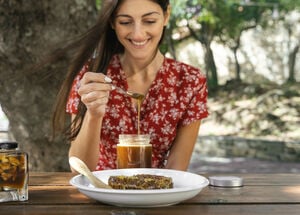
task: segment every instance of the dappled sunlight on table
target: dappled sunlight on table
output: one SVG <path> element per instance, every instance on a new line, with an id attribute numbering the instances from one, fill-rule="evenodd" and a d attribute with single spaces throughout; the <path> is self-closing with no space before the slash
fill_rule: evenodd
<path id="1" fill-rule="evenodd" d="M 284 189 L 284 193 L 285 192 L 293 194 L 296 194 L 300 195 L 300 186 L 295 186 L 293 187 L 288 187 Z"/>

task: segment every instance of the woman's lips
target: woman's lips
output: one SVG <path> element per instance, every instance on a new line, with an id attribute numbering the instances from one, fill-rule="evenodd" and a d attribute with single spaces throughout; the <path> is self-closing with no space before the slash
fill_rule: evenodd
<path id="1" fill-rule="evenodd" d="M 139 41 L 130 40 L 130 41 L 134 46 L 141 47 L 145 45 L 146 45 L 146 44 L 148 41 L 149 40 Z"/>

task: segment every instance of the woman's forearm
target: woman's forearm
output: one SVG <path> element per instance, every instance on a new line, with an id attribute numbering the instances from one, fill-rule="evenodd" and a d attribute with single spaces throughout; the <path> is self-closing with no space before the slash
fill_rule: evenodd
<path id="1" fill-rule="evenodd" d="M 69 157 L 74 156 L 75 156 L 84 161 L 91 170 L 95 170 L 98 161 L 99 153 L 100 134 L 102 123 L 102 118 L 96 117 L 91 117 L 87 112 L 84 118 L 80 131 L 77 136 L 75 140 L 71 142 L 71 145 L 69 151 Z"/>
<path id="2" fill-rule="evenodd" d="M 173 169 L 186 171 L 188 168 L 189 164 L 198 135 L 199 128 L 201 123 L 200 120 L 192 123 L 186 126 L 180 128 L 178 131 L 168 158 L 166 166 L 167 169 Z"/>

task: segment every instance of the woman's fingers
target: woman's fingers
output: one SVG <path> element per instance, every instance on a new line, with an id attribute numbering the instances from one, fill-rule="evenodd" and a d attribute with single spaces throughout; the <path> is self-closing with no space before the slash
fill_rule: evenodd
<path id="1" fill-rule="evenodd" d="M 111 85 L 106 81 L 112 81 L 107 79 L 109 79 L 109 78 L 102 74 L 97 73 L 87 72 L 83 77 L 80 82 L 80 86 L 78 92 L 80 96 L 81 96 L 86 93 L 88 93 L 94 91 L 110 91 L 111 89 Z"/>
<path id="2" fill-rule="evenodd" d="M 99 99 L 91 101 L 92 102 L 87 102 L 86 105 L 88 109 L 96 109 L 101 106 L 106 105 L 108 101 L 108 97 L 102 97 L 104 98 L 99 98 Z"/>
<path id="3" fill-rule="evenodd" d="M 95 101 L 99 99 L 108 98 L 109 94 L 109 92 L 108 91 L 104 91 L 98 90 L 100 91 L 91 91 L 87 93 L 84 93 L 81 97 L 82 102 L 85 103 L 89 103 Z"/>
<path id="4" fill-rule="evenodd" d="M 84 84 L 92 82 L 106 83 L 110 83 L 111 81 L 111 79 L 103 74 L 99 73 L 90 72 L 86 72 L 81 80 L 81 84 Z"/>
<path id="5" fill-rule="evenodd" d="M 111 82 L 111 80 L 103 74 L 88 72 L 83 76 L 81 80 L 79 90 L 78 88 L 78 93 L 81 97 L 81 101 L 86 105 L 87 109 L 91 114 L 96 115 L 100 115 L 98 116 L 104 115 L 105 111 L 105 108 L 108 101 L 109 93 L 111 89 L 111 85 L 106 82 Z"/>

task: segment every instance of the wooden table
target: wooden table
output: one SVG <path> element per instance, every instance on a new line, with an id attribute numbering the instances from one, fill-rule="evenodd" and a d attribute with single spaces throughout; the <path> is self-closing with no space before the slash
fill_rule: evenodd
<path id="1" fill-rule="evenodd" d="M 0 203 L 0 214 L 9 214 L 13 215 L 24 214 L 70 214 L 74 215 L 78 214 L 83 215 L 103 214 L 112 215 L 149 215 L 153 214 L 182 215 L 197 215 L 235 215 L 239 214 L 244 215 L 252 214 L 259 215 L 277 215 L 300 214 L 300 174 L 238 174 L 234 175 L 244 178 L 244 186 L 240 188 L 218 188 L 209 186 L 204 189 L 195 197 L 176 205 L 157 208 L 124 208 L 107 205 L 89 198 L 85 196 L 69 184 L 70 178 L 75 174 L 67 173 L 55 173 L 30 173 L 29 192 L 29 200 L 25 202 L 16 202 Z M 209 175 L 202 174 L 208 178 Z"/>

